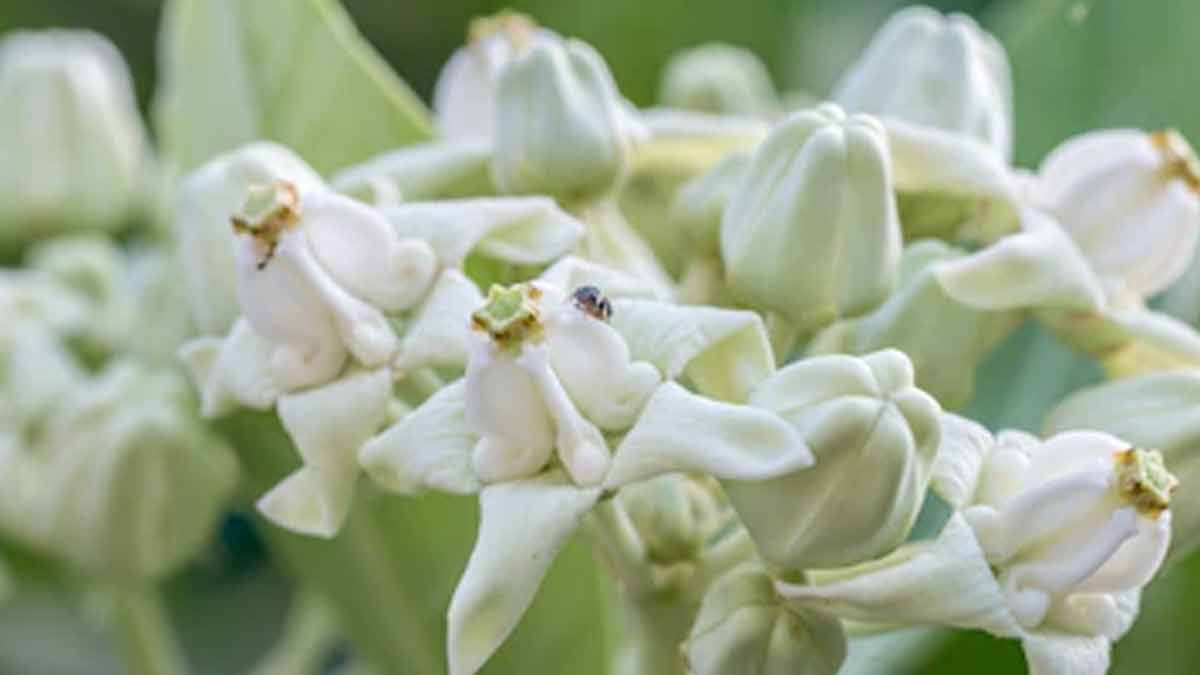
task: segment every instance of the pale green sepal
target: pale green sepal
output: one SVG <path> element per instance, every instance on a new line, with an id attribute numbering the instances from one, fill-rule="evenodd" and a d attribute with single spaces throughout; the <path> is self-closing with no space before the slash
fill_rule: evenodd
<path id="1" fill-rule="evenodd" d="M 299 533 L 328 538 L 337 533 L 348 514 L 358 473 L 357 452 L 385 420 L 391 391 L 390 371 L 385 369 L 350 375 L 318 388 L 280 397 L 277 408 L 280 420 L 296 447 L 304 465 L 265 495 L 256 503 L 259 511 L 277 525 Z"/>
<path id="2" fill-rule="evenodd" d="M 364 444 L 359 451 L 359 462 L 370 478 L 383 488 L 394 492 L 410 493 L 424 489 L 435 489 L 458 494 L 479 492 L 480 483 L 472 468 L 472 452 L 479 438 L 467 426 L 464 382 L 459 380 L 443 388 L 398 422 Z"/>
<path id="3" fill-rule="evenodd" d="M 344 8 L 331 0 L 258 0 L 249 3 L 230 0 L 172 0 L 164 10 L 160 47 L 161 87 L 156 95 L 155 112 L 158 134 L 165 154 L 181 170 L 188 170 L 218 153 L 256 139 L 273 139 L 294 149 L 320 171 L 326 172 L 368 159 L 382 148 L 396 147 L 431 137 L 432 129 L 426 108 L 356 30 Z"/>
<path id="4" fill-rule="evenodd" d="M 544 264 L 556 259 L 571 249 L 584 234 L 584 225 L 560 208 L 552 199 L 545 197 L 498 197 L 401 204 L 380 209 L 403 238 L 414 237 L 425 240 L 432 246 L 441 265 L 457 268 L 470 253 L 477 252 L 486 257 L 517 264 Z"/>
<path id="5" fill-rule="evenodd" d="M 1029 675 L 1105 675 L 1109 670 L 1111 645 L 1110 641 L 1104 636 L 1075 635 L 1062 633 L 1040 633 L 1029 635 L 1022 640 L 1022 644 L 1027 662 Z"/>
<path id="6" fill-rule="evenodd" d="M 1017 230 L 1020 225 L 1020 210 L 1016 189 L 1012 183 L 1010 168 L 1001 153 L 969 136 L 904 122 L 884 116 L 881 120 L 886 130 L 891 156 L 893 182 L 898 193 L 976 202 L 968 218 L 956 227 L 959 237 L 989 242 Z"/>
<path id="7" fill-rule="evenodd" d="M 750 166 L 752 155 L 748 149 L 730 152 L 706 172 L 682 185 L 671 204 L 667 218 L 670 225 L 682 233 L 682 242 L 691 254 L 715 257 L 720 255 L 720 230 L 722 217 L 726 207 L 733 197 L 742 178 Z"/>
<path id="8" fill-rule="evenodd" d="M 944 412 L 941 417 L 942 431 L 942 440 L 932 466 L 930 488 L 956 510 L 969 505 L 974 494 L 984 461 L 995 445 L 995 439 L 985 427 L 967 418 Z"/>
<path id="9" fill-rule="evenodd" d="M 912 359 L 917 385 L 932 395 L 946 408 L 955 409 L 969 401 L 974 391 L 976 367 L 1024 318 L 1018 311 L 985 311 L 963 304 L 946 293 L 934 272 L 941 263 L 962 259 L 965 254 L 937 240 L 920 240 L 906 247 L 902 256 L 899 288 L 887 301 L 869 314 L 855 319 L 840 321 L 819 333 L 809 344 L 808 353 L 814 355 L 837 353 L 863 354 L 889 347 L 901 350 Z"/>
<path id="10" fill-rule="evenodd" d="M 403 202 L 424 201 L 481 196 L 494 194 L 490 173 L 492 150 L 489 143 L 473 140 L 437 140 L 413 145 L 390 151 L 338 172 L 330 178 L 330 184 L 338 191 L 378 206 L 394 205 Z"/>
<path id="11" fill-rule="evenodd" d="M 608 489 L 667 473 L 678 472 L 706 473 L 718 478 L 745 481 L 766 480 L 807 468 L 813 464 L 812 454 L 800 436 L 779 417 L 765 410 L 708 399 L 689 392 L 676 383 L 668 382 L 659 386 L 646 404 L 636 423 L 617 447 L 605 484 Z"/>
<path id="12" fill-rule="evenodd" d="M 560 259 L 542 273 L 538 279 L 564 290 L 574 289 L 584 285 L 593 285 L 600 289 L 604 295 L 610 299 L 621 298 L 637 298 L 665 301 L 671 299 L 661 285 L 650 282 L 640 277 L 577 257 L 568 255 Z"/>
<path id="13" fill-rule="evenodd" d="M 963 628 L 977 628 L 1002 637 L 1019 636 L 1022 631 L 1006 606 L 1003 594 L 970 527 L 957 513 L 947 523 L 941 534 L 934 540 L 907 544 L 884 558 L 852 567 L 811 575 L 811 585 L 777 582 L 778 592 L 792 603 L 833 613 L 845 619 L 873 623 L 943 624 Z"/>
<path id="14" fill-rule="evenodd" d="M 262 410 L 270 408 L 281 393 L 279 388 L 273 381 L 267 368 L 272 354 L 272 345 L 254 332 L 245 319 L 238 319 L 226 338 L 201 337 L 194 339 L 180 346 L 178 354 L 200 395 L 202 416 L 211 419 L 227 414 L 239 406 Z"/>
<path id="15" fill-rule="evenodd" d="M 764 675 L 834 675 L 846 657 L 846 637 L 840 620 L 811 608 L 789 608 L 776 593 L 771 577 L 758 565 L 750 563 L 730 570 L 710 587 L 704 598 L 685 648 L 688 665 L 693 675 L 743 675 L 748 672 Z"/>
<path id="16" fill-rule="evenodd" d="M 775 360 L 762 319 L 754 312 L 668 304 L 652 301 L 627 299 L 615 301 L 611 324 L 627 341 L 633 360 L 651 362 L 670 380 L 686 374 L 701 394 L 724 401 L 745 402 L 751 389 L 770 376 L 775 367 Z"/>
<path id="17" fill-rule="evenodd" d="M 1065 232 L 1044 216 L 1030 209 L 1023 211 L 1025 230 L 1010 235 L 972 255 L 940 264 L 934 271 L 948 295 L 968 306 L 991 310 L 1044 307 L 1089 310 L 1099 309 L 1106 302 L 1104 289 L 1079 249 Z"/>
<path id="18" fill-rule="evenodd" d="M 559 471 L 535 478 L 501 483 L 485 487 L 480 494 L 480 524 L 475 546 L 450 604 L 448 615 L 448 658 L 450 675 L 474 675 L 512 632 L 531 603 L 542 580 L 556 556 L 600 496 L 599 488 L 582 489 L 574 485 Z"/>
<path id="19" fill-rule="evenodd" d="M 406 328 L 397 357 L 392 361 L 400 380 L 407 372 L 420 367 L 455 368 L 461 370 L 467 363 L 470 315 L 483 303 L 483 297 L 476 285 L 458 270 L 446 269 L 438 276 L 431 291 L 418 309 L 412 321 Z"/>
<path id="20" fill-rule="evenodd" d="M 1166 314 L 1152 311 L 1136 303 L 1130 307 L 1106 307 L 1093 312 L 1075 312 L 1059 310 L 1045 310 L 1037 315 L 1055 335 L 1068 344 L 1098 358 L 1109 378 L 1123 378 L 1159 371 L 1200 367 L 1200 335 L 1190 326 Z"/>

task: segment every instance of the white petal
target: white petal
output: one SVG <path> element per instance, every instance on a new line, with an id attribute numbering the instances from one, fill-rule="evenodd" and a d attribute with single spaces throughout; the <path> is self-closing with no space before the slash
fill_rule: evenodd
<path id="1" fill-rule="evenodd" d="M 364 444 L 359 452 L 359 461 L 369 476 L 385 489 L 400 492 L 410 492 L 427 488 L 462 494 L 478 492 L 480 484 L 471 467 L 472 452 L 478 439 L 466 423 L 466 401 L 464 381 L 460 380 L 441 389 L 400 421 Z"/>
<path id="2" fill-rule="evenodd" d="M 566 482 L 560 473 L 534 479 L 510 482 L 485 487 L 480 495 L 481 520 L 475 546 L 449 607 L 448 652 L 450 675 L 471 675 L 479 670 L 513 630 L 528 607 L 555 557 L 599 497 L 599 489 L 580 489 Z"/>
<path id="3" fill-rule="evenodd" d="M 947 523 L 941 534 L 933 541 L 908 544 L 880 560 L 823 574 L 813 574 L 812 585 L 776 584 L 781 595 L 798 605 L 822 609 L 847 619 L 875 623 L 937 624 L 981 629 L 1000 636 L 1015 636 L 1022 632 L 1007 609 L 1004 597 L 969 527 L 961 516 L 955 515 Z"/>
<path id="4" fill-rule="evenodd" d="M 584 234 L 584 226 L 575 218 L 558 207 L 554 200 L 546 197 L 497 197 L 403 204 L 381 210 L 401 237 L 423 239 L 433 247 L 439 261 L 443 266 L 458 267 L 468 255 L 476 251 L 489 258 L 516 264 L 544 264 L 568 252 Z"/>
<path id="5" fill-rule="evenodd" d="M 479 438 L 472 457 L 472 469 L 482 482 L 488 483 L 532 476 L 544 468 L 552 457 L 556 446 L 556 424 L 538 382 L 528 369 L 518 364 L 517 359 L 497 346 L 487 337 L 472 333 L 473 351 L 469 359 L 465 379 L 466 419 L 469 429 Z"/>
<path id="6" fill-rule="evenodd" d="M 517 363 L 533 380 L 556 427 L 555 440 L 556 451 L 566 470 L 576 484 L 587 486 L 596 485 L 603 481 L 610 464 L 610 453 L 606 441 L 597 427 L 580 413 L 568 395 L 556 372 L 552 368 L 546 347 L 525 345 Z"/>
<path id="7" fill-rule="evenodd" d="M 698 472 L 733 480 L 765 480 L 794 472 L 812 465 L 812 454 L 798 433 L 782 419 L 766 410 L 716 401 L 692 394 L 677 384 L 669 382 L 660 386 L 650 399 L 637 423 L 619 444 L 605 485 L 615 487 L 669 472 Z"/>
<path id="8" fill-rule="evenodd" d="M 932 467 L 931 488 L 954 508 L 959 509 L 969 504 L 974 494 L 984 460 L 996 443 L 990 432 L 981 425 L 964 417 L 944 412 L 942 416 L 942 441 Z"/>
<path id="9" fill-rule="evenodd" d="M 653 365 L 642 361 L 632 363 L 629 350 L 623 338 L 604 321 L 598 320 L 579 310 L 568 302 L 553 310 L 545 322 L 546 344 L 553 369 L 572 400 L 584 416 L 606 431 L 623 431 L 631 426 L 662 377 Z"/>
<path id="10" fill-rule="evenodd" d="M 1104 675 L 1108 672 L 1111 646 L 1109 639 L 1102 636 L 1085 636 L 1049 633 L 1028 635 L 1023 641 L 1023 645 L 1030 675 Z"/>
<path id="11" fill-rule="evenodd" d="M 967 305 L 983 309 L 999 310 L 1027 307 L 1047 307 L 1081 309 L 1096 309 L 1104 304 L 1104 290 L 1079 250 L 1066 234 L 1054 224 L 1028 208 L 1023 214 L 1027 230 L 1007 236 L 977 253 L 960 259 L 941 263 L 934 268 L 939 281 L 949 296 Z"/>
<path id="12" fill-rule="evenodd" d="M 383 369 L 350 376 L 316 389 L 280 397 L 277 408 L 280 419 L 305 465 L 260 500 L 259 508 L 269 519 L 283 527 L 315 536 L 332 537 L 339 529 L 349 511 L 358 470 L 357 455 L 360 446 L 372 436 L 385 419 L 391 384 L 389 372 Z"/>
<path id="13" fill-rule="evenodd" d="M 574 256 L 565 256 L 544 271 L 538 278 L 546 283 L 568 291 L 584 285 L 597 286 L 609 299 L 622 298 L 641 298 L 667 301 L 671 298 L 663 296 L 661 285 L 650 283 L 639 277 Z"/>
<path id="14" fill-rule="evenodd" d="M 230 412 L 239 405 L 254 409 L 263 410 L 270 408 L 281 393 L 268 370 L 273 347 L 256 333 L 245 319 L 237 319 L 226 339 L 203 337 L 185 343 L 179 350 L 179 356 L 187 368 L 201 396 L 201 414 L 208 418 L 218 417 Z"/>
<path id="15" fill-rule="evenodd" d="M 427 366 L 461 368 L 465 367 L 469 349 L 469 323 L 471 313 L 483 303 L 483 298 L 475 284 L 458 270 L 448 269 L 440 274 L 429 295 L 418 309 L 412 323 L 406 328 L 394 366 L 402 372 Z"/>
<path id="16" fill-rule="evenodd" d="M 611 324 L 626 340 L 634 360 L 651 362 L 670 380 L 686 374 L 700 393 L 721 400 L 739 402 L 747 400 L 750 390 L 774 371 L 775 361 L 762 319 L 753 312 L 667 304 L 653 301 L 628 299 L 614 301 Z"/>
<path id="17" fill-rule="evenodd" d="M 424 296 L 434 278 L 436 262 L 433 250 L 427 243 L 416 239 L 402 239 L 378 211 L 352 199 L 332 192 L 317 192 L 306 196 L 302 204 L 302 226 L 316 258 L 337 283 L 362 300 L 384 311 L 396 311 L 408 309 Z"/>

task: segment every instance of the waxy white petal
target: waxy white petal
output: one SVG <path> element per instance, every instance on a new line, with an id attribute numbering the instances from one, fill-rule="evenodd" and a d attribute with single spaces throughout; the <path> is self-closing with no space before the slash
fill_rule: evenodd
<path id="1" fill-rule="evenodd" d="M 300 533 L 329 538 L 337 533 L 349 512 L 358 472 L 357 452 L 385 420 L 391 391 L 390 373 L 385 369 L 351 375 L 318 388 L 280 397 L 278 404 L 279 417 L 303 462 L 303 467 L 292 474 L 260 499 L 257 506 L 264 515 L 278 525 Z"/>
<path id="2" fill-rule="evenodd" d="M 401 237 L 422 239 L 432 246 L 442 267 L 459 267 L 472 252 L 500 261 L 517 264 L 543 264 L 556 259 L 570 250 L 584 234 L 584 225 L 559 208 L 553 199 L 543 197 L 497 197 L 403 204 L 380 209 Z"/>
<path id="3" fill-rule="evenodd" d="M 754 312 L 676 305 L 644 300 L 614 300 L 611 324 L 626 340 L 633 359 L 654 364 L 667 380 L 686 375 L 702 395 L 731 402 L 745 402 L 752 388 L 769 376 L 776 364 L 762 319 Z"/>
<path id="4" fill-rule="evenodd" d="M 369 476 L 385 489 L 405 493 L 426 489 L 436 489 L 459 494 L 475 493 L 481 488 L 472 466 L 472 453 L 478 439 L 466 422 L 466 407 L 465 382 L 460 380 L 443 388 L 398 422 L 364 444 L 359 452 L 359 461 Z"/>
<path id="5" fill-rule="evenodd" d="M 450 675 L 474 675 L 509 635 L 531 603 L 539 586 L 555 557 L 595 504 L 601 491 L 597 488 L 577 488 L 557 472 L 534 479 L 507 482 L 485 487 L 480 494 L 480 526 L 475 546 L 450 604 L 448 615 L 448 654 Z"/>
<path id="6" fill-rule="evenodd" d="M 712 400 L 691 393 L 672 381 L 661 385 L 647 403 L 636 424 L 618 446 L 605 485 L 612 488 L 670 472 L 699 472 L 730 480 L 757 481 L 770 479 L 809 467 L 813 462 L 812 454 L 800 436 L 778 416 L 764 410 Z"/>

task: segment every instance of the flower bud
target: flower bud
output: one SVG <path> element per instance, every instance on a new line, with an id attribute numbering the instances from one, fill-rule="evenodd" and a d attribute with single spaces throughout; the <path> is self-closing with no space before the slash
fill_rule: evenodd
<path id="1" fill-rule="evenodd" d="M 388 363 L 398 348 L 398 339 L 383 312 L 410 309 L 425 295 L 436 275 L 436 257 L 430 245 L 418 239 L 403 239 L 379 212 L 349 198 L 318 188 L 304 192 L 297 184 L 283 181 L 253 186 L 246 195 L 242 211 L 231 219 L 236 238 L 237 296 L 243 313 L 253 330 L 275 346 L 270 361 L 271 378 L 286 391 L 326 382 L 339 373 L 348 355 L 370 369 Z"/>
<path id="2" fill-rule="evenodd" d="M 876 34 L 865 51 L 834 88 L 833 100 L 850 111 L 866 113 L 971 136 L 994 148 L 1007 158 L 1012 153 L 1012 88 L 1009 64 L 1003 48 L 995 38 L 983 30 L 968 16 L 957 14 L 944 16 L 926 7 L 912 7 L 895 13 Z"/>
<path id="3" fill-rule="evenodd" d="M 663 565 L 696 560 L 706 542 L 722 523 L 722 503 L 716 483 L 710 480 L 681 474 L 669 474 L 622 488 L 617 497 L 644 546 L 647 557 L 652 563 Z"/>
<path id="4" fill-rule="evenodd" d="M 237 305 L 234 234 L 230 228 L 230 218 L 240 210 L 250 186 L 285 180 L 296 186 L 302 194 L 322 185 L 320 176 L 300 158 L 287 148 L 269 142 L 257 142 L 216 157 L 183 178 L 179 186 L 173 212 L 174 232 L 178 242 L 177 251 L 184 285 L 193 321 L 200 332 L 209 335 L 223 334 L 229 330 L 240 313 Z"/>
<path id="5" fill-rule="evenodd" d="M 141 197 L 147 168 L 148 149 L 128 70 L 119 52 L 104 37 L 84 31 L 16 32 L 0 42 L 0 181 L 0 246 L 18 246 L 29 241 L 75 229 L 117 229 L 131 216 Z"/>
<path id="6" fill-rule="evenodd" d="M 727 280 L 735 296 L 756 309 L 780 313 L 802 330 L 816 329 L 840 317 L 854 316 L 871 310 L 886 298 L 895 284 L 901 250 L 901 235 L 892 188 L 887 141 L 882 128 L 874 119 L 858 115 L 847 117 L 838 106 L 829 105 L 793 115 L 777 126 L 755 154 L 738 191 L 726 209 L 721 228 L 721 245 Z"/>
<path id="7" fill-rule="evenodd" d="M 631 142 L 630 118 L 606 64 L 593 48 L 574 39 L 559 43 L 540 42 L 506 68 L 499 78 L 496 102 L 496 131 L 493 176 L 503 192 L 547 194 L 563 199 L 574 200 L 597 196 L 611 189 L 626 169 Z"/>
<path id="8" fill-rule="evenodd" d="M 984 460 L 972 506 L 963 511 L 987 560 L 995 571 L 1009 609 L 1022 627 L 1032 630 L 1046 624 L 1067 632 L 1112 635 L 1116 627 L 1081 625 L 1100 616 L 1085 610 L 1089 596 L 1113 595 L 1136 590 L 1150 581 L 1163 561 L 1170 539 L 1170 497 L 1178 482 L 1164 467 L 1160 453 L 1135 448 L 1115 437 L 1098 432 L 1074 431 L 1057 435 L 1043 442 L 1017 434 L 1005 436 Z"/>
<path id="9" fill-rule="evenodd" d="M 776 105 L 776 93 L 766 67 L 752 50 L 721 43 L 710 43 L 682 51 L 672 57 L 665 67 L 659 87 L 659 102 L 665 106 L 710 113 L 756 115 L 769 113 Z"/>
<path id="10" fill-rule="evenodd" d="M 515 12 L 505 11 L 490 17 L 477 18 L 470 24 L 467 44 L 454 52 L 442 69 L 434 88 L 433 103 L 438 129 L 446 138 L 489 140 L 494 136 L 495 94 L 500 75 L 509 64 L 535 44 L 560 41 L 558 37 L 548 30 L 539 28 L 531 18 Z"/>
<path id="11" fill-rule="evenodd" d="M 923 502 L 941 435 L 938 403 L 913 385 L 913 366 L 900 351 L 885 350 L 859 358 L 839 355 L 809 358 L 789 365 L 761 384 L 751 395 L 750 404 L 778 413 L 804 438 L 816 458 L 816 466 L 763 483 L 725 482 L 726 492 L 767 562 L 786 570 L 835 567 L 873 559 L 899 546 L 906 538 Z"/>
<path id="12" fill-rule="evenodd" d="M 786 605 L 776 592 L 773 580 L 762 568 L 754 564 L 746 564 L 729 571 L 709 588 L 684 649 L 690 672 L 696 675 L 742 675 L 753 664 L 753 672 L 765 675 L 832 675 L 839 670 L 847 652 L 846 636 L 840 620 L 812 609 L 794 609 Z"/>
<path id="13" fill-rule="evenodd" d="M 1184 138 L 1175 131 L 1145 132 L 1127 129 L 1091 132 L 1069 139 L 1049 154 L 1039 168 L 1033 198 L 1069 233 L 1110 291 L 1126 292 L 1144 299 L 1162 290 L 1185 273 L 1200 235 L 1200 163 Z"/>
<path id="14" fill-rule="evenodd" d="M 25 480 L 18 499 L 0 499 L 0 526 L 36 547 L 56 555 L 86 573 L 124 582 L 160 578 L 197 553 L 204 546 L 236 483 L 236 464 L 232 453 L 206 430 L 190 412 L 184 384 L 172 373 L 148 371 L 130 362 L 110 366 L 103 374 L 68 393 L 40 433 L 17 460 Z"/>

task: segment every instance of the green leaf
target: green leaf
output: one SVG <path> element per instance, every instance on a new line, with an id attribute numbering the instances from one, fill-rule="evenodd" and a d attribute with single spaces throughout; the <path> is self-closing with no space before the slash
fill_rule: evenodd
<path id="1" fill-rule="evenodd" d="M 194 167 L 216 154 L 256 139 L 270 139 L 290 146 L 324 174 L 396 147 L 431 138 L 432 128 L 426 107 L 355 29 L 344 9 L 334 0 L 169 0 L 164 11 L 159 50 L 161 81 L 154 107 L 160 143 L 164 153 L 180 172 Z"/>

